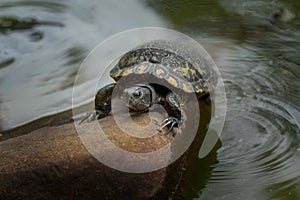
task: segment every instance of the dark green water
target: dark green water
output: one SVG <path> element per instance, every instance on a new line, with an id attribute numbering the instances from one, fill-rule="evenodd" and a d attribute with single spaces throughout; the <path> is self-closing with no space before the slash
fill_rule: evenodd
<path id="1" fill-rule="evenodd" d="M 193 197 L 199 199 L 300 199 L 300 106 L 300 1 L 253 1 L 249 0 L 241 1 L 225 0 L 221 1 L 159 1 L 130 1 L 121 4 L 117 1 L 98 1 L 94 0 L 66 1 L 23 1 L 5 0 L 0 2 L 0 126 L 4 131 L 41 117 L 57 113 L 70 108 L 73 83 L 78 67 L 90 50 L 106 38 L 121 31 L 136 27 L 155 26 L 171 28 L 187 34 L 202 44 L 214 59 L 219 68 L 225 83 L 227 99 L 227 115 L 224 129 L 221 136 L 222 146 L 218 151 L 218 163 L 213 165 L 211 174 L 203 189 L 199 189 L 198 194 Z M 82 98 L 76 101 L 87 101 L 83 92 Z"/>

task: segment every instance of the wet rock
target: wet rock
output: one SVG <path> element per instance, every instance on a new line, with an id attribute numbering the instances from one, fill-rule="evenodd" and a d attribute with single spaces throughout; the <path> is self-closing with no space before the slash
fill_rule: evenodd
<path id="1" fill-rule="evenodd" d="M 78 126 L 76 130 L 74 123 L 70 123 L 62 125 L 41 128 L 25 135 L 3 141 L 0 144 L 0 199 L 160 199 L 179 198 L 184 191 L 185 186 L 188 184 L 193 184 L 188 177 L 193 176 L 190 169 L 194 167 L 193 162 L 196 160 L 199 149 L 204 136 L 199 132 L 190 149 L 183 154 L 178 160 L 168 166 L 154 171 L 142 173 L 130 173 L 116 170 L 100 162 L 91 155 L 83 144 L 78 134 Z M 116 146 L 130 152 L 152 152 L 162 148 L 166 148 L 165 154 L 156 157 L 156 162 L 167 162 L 172 158 L 174 146 L 167 144 L 172 141 L 176 133 L 167 135 L 161 134 L 155 134 L 150 137 L 144 138 L 138 138 L 133 135 L 127 134 L 137 130 L 130 127 L 126 127 L 126 134 L 119 127 L 111 116 L 98 120 L 107 138 Z M 154 120 L 150 120 L 147 112 L 132 118 L 134 122 L 144 127 L 145 134 L 152 134 L 157 132 L 158 126 Z M 87 130 L 87 137 L 82 141 L 95 141 L 95 137 L 99 132 L 98 122 L 81 125 L 79 129 Z M 115 159 L 112 155 L 109 147 L 103 147 L 99 144 L 101 155 L 108 158 Z M 208 118 L 200 123 L 200 128 L 206 127 L 209 120 Z M 155 117 L 159 121 L 165 117 L 157 113 Z M 152 165 L 153 161 L 145 160 L 145 165 Z M 130 157 L 126 162 L 131 163 Z M 205 128 L 201 131 L 205 132 Z"/>

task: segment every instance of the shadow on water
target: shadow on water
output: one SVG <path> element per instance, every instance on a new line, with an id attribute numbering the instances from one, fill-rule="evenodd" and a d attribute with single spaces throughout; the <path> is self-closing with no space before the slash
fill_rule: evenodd
<path id="1" fill-rule="evenodd" d="M 217 158 L 217 152 L 221 145 L 221 140 L 215 141 L 217 142 L 214 146 L 212 150 L 203 158 L 199 158 L 199 152 L 202 145 L 207 134 L 208 128 L 211 118 L 212 105 L 208 103 L 205 99 L 199 101 L 200 119 L 198 131 L 196 136 L 186 154 L 188 155 L 183 158 L 185 161 L 181 168 L 183 170 L 182 175 L 179 171 L 178 175 L 181 176 L 174 193 L 171 199 L 193 199 L 199 197 L 205 188 L 210 177 L 211 177 L 213 166 L 218 163 Z M 210 132 L 210 134 L 216 134 L 218 133 Z M 178 160 L 174 163 L 179 162 Z M 177 147 L 172 147 L 175 149 Z"/>

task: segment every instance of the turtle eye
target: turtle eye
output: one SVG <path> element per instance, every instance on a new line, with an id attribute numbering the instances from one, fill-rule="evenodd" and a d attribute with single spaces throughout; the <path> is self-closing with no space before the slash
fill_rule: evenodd
<path id="1" fill-rule="evenodd" d="M 134 97 L 136 97 L 137 98 L 141 96 L 142 95 L 141 91 L 137 90 L 133 93 Z"/>

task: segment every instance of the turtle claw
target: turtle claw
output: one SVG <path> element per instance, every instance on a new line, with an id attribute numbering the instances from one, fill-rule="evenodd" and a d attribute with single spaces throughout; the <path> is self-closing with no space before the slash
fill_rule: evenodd
<path id="1" fill-rule="evenodd" d="M 96 110 L 93 111 L 88 113 L 87 113 L 85 117 L 83 117 L 83 118 L 79 123 L 79 125 L 85 122 L 89 122 L 88 123 L 93 121 L 97 119 L 98 119 L 99 115 L 101 114 L 100 111 Z"/>
<path id="2" fill-rule="evenodd" d="M 170 133 L 172 131 L 175 126 L 179 126 L 179 120 L 177 118 L 173 117 L 169 117 L 167 118 L 163 121 L 159 130 L 161 132 L 163 128 L 167 127 L 168 126 L 169 128 L 166 134 Z"/>

